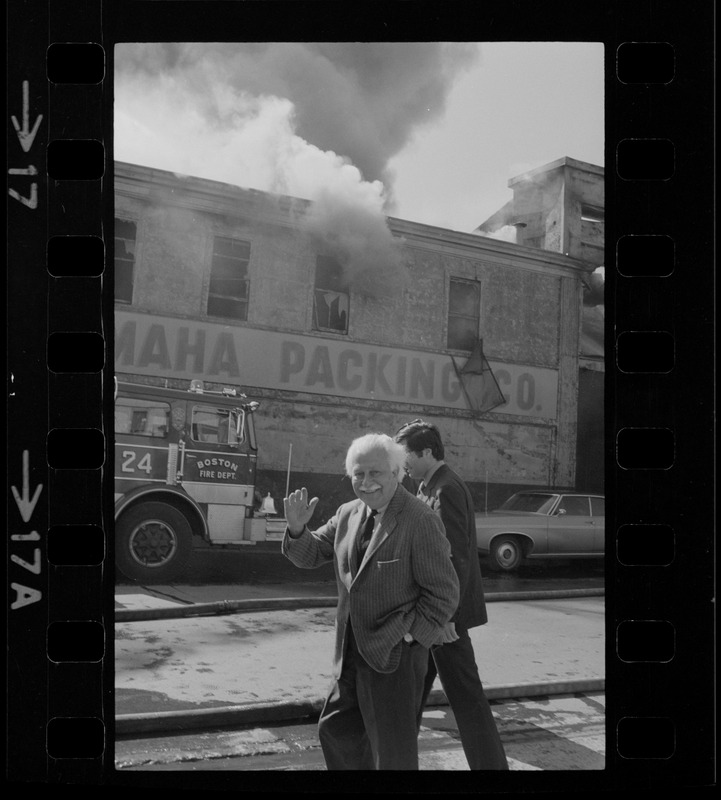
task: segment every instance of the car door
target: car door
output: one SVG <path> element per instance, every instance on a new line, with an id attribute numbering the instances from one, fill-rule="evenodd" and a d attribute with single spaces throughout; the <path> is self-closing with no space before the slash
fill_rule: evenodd
<path id="1" fill-rule="evenodd" d="M 594 552 L 601 553 L 605 552 L 605 498 L 600 496 L 590 496 L 591 503 L 592 519 L 594 531 Z"/>
<path id="2" fill-rule="evenodd" d="M 234 416 L 229 408 L 199 400 L 187 402 L 188 436 L 184 444 L 183 488 L 199 503 L 207 503 L 211 506 L 220 505 L 243 507 L 253 505 L 253 491 L 250 460 L 246 449 L 240 447 L 235 431 Z"/>
<path id="3" fill-rule="evenodd" d="M 563 555 L 590 553 L 594 552 L 595 544 L 595 526 L 591 514 L 590 497 L 583 495 L 563 495 L 549 519 L 548 536 L 548 553 Z"/>

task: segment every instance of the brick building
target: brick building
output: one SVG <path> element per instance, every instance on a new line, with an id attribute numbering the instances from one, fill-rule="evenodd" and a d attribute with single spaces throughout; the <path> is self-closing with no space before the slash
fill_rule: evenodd
<path id="1" fill-rule="evenodd" d="M 478 509 L 494 507 L 516 488 L 539 486 L 575 487 L 581 321 L 584 284 L 595 264 L 566 254 L 392 218 L 385 219 L 394 257 L 374 272 L 351 270 L 336 236 L 321 236 L 307 222 L 314 206 L 306 201 L 118 162 L 115 174 L 115 370 L 119 378 L 185 387 L 198 377 L 210 386 L 237 386 L 262 405 L 257 413 L 259 494 L 271 494 L 278 506 L 285 493 L 289 461 L 291 488 L 302 486 L 322 498 L 319 519 L 353 494 L 344 473 L 344 454 L 351 439 L 369 431 L 395 432 L 401 424 L 419 416 L 433 420 L 443 431 L 449 461 L 469 483 Z M 506 403 L 479 413 L 457 374 L 468 360 L 479 338 Z"/>
<path id="2" fill-rule="evenodd" d="M 508 184 L 514 197 L 475 230 L 487 235 L 505 230 L 513 241 L 523 245 L 567 254 L 595 268 L 604 266 L 605 220 L 604 168 L 596 165 L 565 157 L 511 179 Z M 604 310 L 602 280 L 587 279 L 584 293 L 579 350 L 578 420 L 576 466 L 576 487 L 580 490 L 603 492 L 605 439 L 604 420 Z"/>

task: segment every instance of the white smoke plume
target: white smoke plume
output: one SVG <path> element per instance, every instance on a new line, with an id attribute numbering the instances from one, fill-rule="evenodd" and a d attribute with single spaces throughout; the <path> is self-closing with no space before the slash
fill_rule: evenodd
<path id="1" fill-rule="evenodd" d="M 415 128 L 439 118 L 444 110 L 447 93 L 459 71 L 472 65 L 480 52 L 475 43 L 383 43 L 179 43 L 129 44 L 116 46 L 116 94 L 131 88 L 136 92 L 173 88 L 183 93 L 175 101 L 187 103 L 215 132 L 241 129 L 271 98 L 286 99 L 294 106 L 294 133 L 321 150 L 330 150 L 349 160 L 360 170 L 364 180 L 388 180 L 387 163 L 408 142 Z M 160 110 L 151 106 L 150 113 L 155 117 Z"/>
<path id="2" fill-rule="evenodd" d="M 115 46 L 115 155 L 119 160 L 310 200 L 316 205 L 307 224 L 340 261 L 356 290 L 377 294 L 379 290 L 397 291 L 406 281 L 397 246 L 386 225 L 385 215 L 393 213 L 393 177 L 387 162 L 407 144 L 419 126 L 430 124 L 442 115 L 448 90 L 461 70 L 471 66 L 479 54 L 475 43 L 214 43 L 126 44 Z"/>
<path id="3" fill-rule="evenodd" d="M 517 229 L 512 225 L 504 225 L 497 229 L 492 231 L 475 231 L 480 235 L 490 238 L 509 242 L 516 243 L 517 239 Z"/>
<path id="4" fill-rule="evenodd" d="M 346 195 L 330 190 L 319 194 L 304 223 L 306 228 L 340 264 L 350 286 L 361 294 L 378 298 L 398 296 L 408 284 L 409 277 L 402 258 L 401 240 L 396 240 L 391 233 L 380 210 L 380 198 L 369 193 L 365 204 L 361 205 L 357 196 Z"/>

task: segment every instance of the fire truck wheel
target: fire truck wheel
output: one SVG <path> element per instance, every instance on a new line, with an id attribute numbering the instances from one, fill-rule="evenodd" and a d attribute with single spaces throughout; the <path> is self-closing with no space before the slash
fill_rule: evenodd
<path id="1" fill-rule="evenodd" d="M 116 525 L 116 567 L 129 579 L 143 583 L 161 583 L 171 581 L 181 576 L 187 567 L 193 547 L 191 526 L 183 514 L 171 505 L 159 502 L 148 502 L 132 508 L 119 518 Z"/>

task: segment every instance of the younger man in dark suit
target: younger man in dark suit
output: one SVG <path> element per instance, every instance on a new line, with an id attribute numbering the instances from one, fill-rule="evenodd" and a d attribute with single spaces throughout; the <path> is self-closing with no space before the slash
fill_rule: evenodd
<path id="1" fill-rule="evenodd" d="M 476 545 L 476 532 L 473 502 L 469 490 L 462 480 L 444 461 L 444 446 L 437 426 L 416 419 L 400 429 L 395 438 L 406 450 L 406 471 L 411 478 L 421 481 L 417 495 L 439 514 L 451 546 L 452 560 L 460 584 L 460 603 L 452 619 L 458 640 L 432 648 L 425 683 L 423 700 L 424 706 L 437 674 L 455 716 L 465 755 L 472 770 L 508 770 L 508 764 L 489 704 L 480 679 L 468 630 L 488 622 Z"/>

